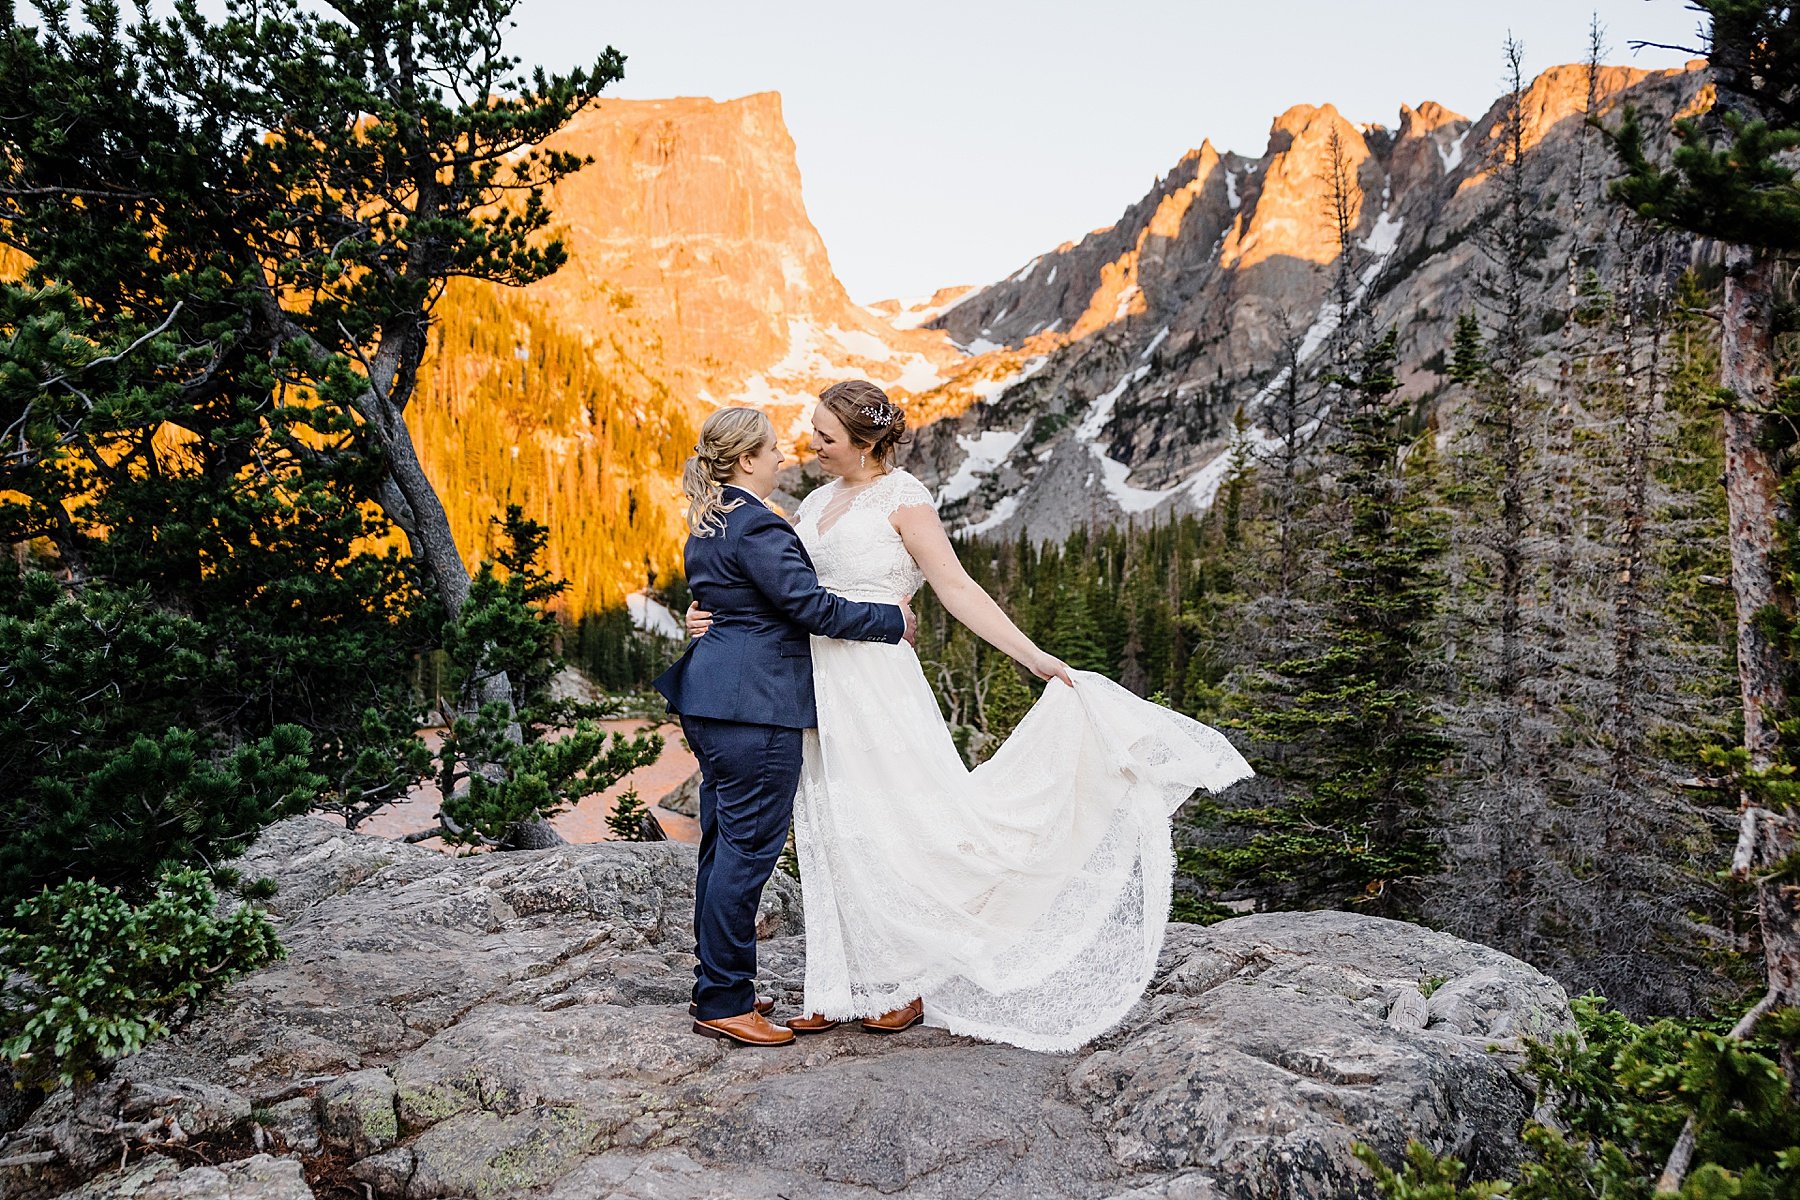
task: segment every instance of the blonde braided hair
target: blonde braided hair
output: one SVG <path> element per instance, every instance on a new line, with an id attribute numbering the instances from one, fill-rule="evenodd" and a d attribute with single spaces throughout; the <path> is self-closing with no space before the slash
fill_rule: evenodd
<path id="1" fill-rule="evenodd" d="M 703 537 L 725 530 L 724 514 L 744 503 L 741 499 L 725 503 L 722 487 L 737 469 L 741 456 L 759 452 L 775 441 L 774 429 L 767 415 L 760 410 L 742 407 L 721 409 L 709 415 L 702 424 L 694 455 L 685 462 L 682 480 L 683 490 L 689 500 L 688 521 L 692 536 Z"/>

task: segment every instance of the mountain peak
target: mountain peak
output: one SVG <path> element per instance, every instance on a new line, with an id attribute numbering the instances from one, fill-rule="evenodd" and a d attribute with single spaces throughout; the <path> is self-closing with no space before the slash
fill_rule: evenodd
<path id="1" fill-rule="evenodd" d="M 1319 106 L 1304 103 L 1293 105 L 1275 118 L 1271 128 L 1271 142 L 1283 133 L 1296 136 L 1320 120 L 1342 124 L 1346 129 L 1350 127 L 1335 106 L 1329 103 Z"/>
<path id="2" fill-rule="evenodd" d="M 1400 137 L 1421 136 L 1434 131 L 1445 125 L 1460 122 L 1466 123 L 1467 118 L 1446 108 L 1436 101 L 1428 100 L 1423 102 L 1416 108 L 1403 104 L 1400 111 Z"/>
<path id="3" fill-rule="evenodd" d="M 1456 316 L 1472 308 L 1482 258 L 1475 235 L 1496 201 L 1489 165 L 1511 97 L 1503 97 L 1475 123 L 1431 100 L 1400 108 L 1396 130 L 1350 123 L 1334 105 L 1297 104 L 1273 119 L 1267 151 L 1258 159 L 1191 151 L 1112 227 L 1033 261 L 1033 267 L 980 290 L 939 320 L 957 341 L 991 350 L 944 387 L 975 396 L 961 411 L 922 430 L 908 468 L 939 487 L 946 519 L 966 530 L 1058 538 L 1082 523 L 1209 506 L 1231 460 L 1225 453 L 1238 409 L 1255 422 L 1287 381 L 1317 374 L 1349 304 L 1368 306 L 1371 329 L 1396 328 L 1405 385 L 1429 395 Z M 1592 162 L 1581 155 L 1591 73 L 1580 64 L 1539 74 L 1520 97 L 1535 184 L 1551 197 L 1600 187 Z M 1592 77 L 1597 109 L 1603 112 L 1627 91 L 1655 136 L 1667 137 L 1669 118 L 1706 103 L 1707 80 L 1690 72 L 1603 67 Z M 1334 175 L 1346 184 L 1347 228 L 1340 231 L 1332 209 Z M 1605 220 L 1606 206 L 1593 203 L 1586 220 Z"/>

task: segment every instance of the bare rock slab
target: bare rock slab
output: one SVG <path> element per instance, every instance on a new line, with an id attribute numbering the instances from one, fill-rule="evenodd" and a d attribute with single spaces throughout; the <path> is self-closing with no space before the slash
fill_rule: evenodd
<path id="1" fill-rule="evenodd" d="M 218 1164 L 183 1168 L 171 1159 L 154 1154 L 123 1170 L 96 1179 L 64 1195 L 59 1200 L 314 1200 L 314 1192 L 307 1186 L 300 1161 L 260 1154 L 250 1158 Z"/>
<path id="2" fill-rule="evenodd" d="M 576 845 L 454 859 L 298 817 L 271 827 L 240 866 L 278 880 L 277 910 L 289 958 L 239 982 L 184 1030 L 118 1066 L 112 1086 L 134 1097 L 131 1119 L 147 1130 L 163 1116 L 236 1136 L 252 1131 L 284 1156 L 256 1166 L 279 1187 L 303 1162 L 337 1194 L 416 1200 L 456 1197 L 659 1197 L 1069 1197 L 1081 1200 L 1252 1200 L 1372 1195 L 1369 1178 L 1349 1152 L 1359 1140 L 1394 1158 L 1412 1137 L 1494 1172 L 1515 1162 L 1531 1096 L 1517 1072 L 1520 1040 L 1573 1028 L 1566 997 L 1553 980 L 1501 953 L 1408 924 L 1334 912 L 1253 915 L 1206 928 L 1172 924 L 1153 985 L 1120 1027 L 1076 1055 L 1043 1055 L 918 1028 L 886 1039 L 846 1026 L 778 1050 L 741 1049 L 692 1035 L 685 1007 L 692 978 L 693 848 L 675 843 Z M 0 1157 L 48 1153 L 55 1161 L 0 1175 L 4 1200 L 48 1200 L 79 1184 L 94 1198 L 171 1185 L 194 1170 L 145 1148 L 119 1172 L 119 1138 L 72 1135 L 67 1098 L 54 1097 L 0 1148 Z M 778 873 L 762 908 L 761 989 L 795 1012 L 805 969 L 799 887 Z M 256 1196 L 248 1167 L 225 1163 L 193 1195 Z"/>

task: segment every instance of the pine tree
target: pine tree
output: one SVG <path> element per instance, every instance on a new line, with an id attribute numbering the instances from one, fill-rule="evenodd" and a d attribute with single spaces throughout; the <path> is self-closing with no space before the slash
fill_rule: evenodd
<path id="1" fill-rule="evenodd" d="M 1036 696 L 1023 680 L 1016 664 L 1002 655 L 995 655 L 988 671 L 982 730 L 986 740 L 986 757 L 1011 734 L 1035 702 Z"/>
<path id="2" fill-rule="evenodd" d="M 477 569 L 463 613 L 447 630 L 445 648 L 460 703 L 438 751 L 437 781 L 441 792 L 440 827 L 408 835 L 410 841 L 436 836 L 453 843 L 519 848 L 522 830 L 537 828 L 574 801 L 601 792 L 638 767 L 655 762 L 663 746 L 660 734 L 608 734 L 596 721 L 615 712 L 605 706 L 550 698 L 549 682 L 559 662 L 560 626 L 547 606 L 567 585 L 549 576 L 537 561 L 547 540 L 547 528 L 526 518 L 515 504 L 494 522 L 498 528 L 496 555 Z M 475 703 L 491 679 L 508 680 L 507 702 Z"/>
<path id="3" fill-rule="evenodd" d="M 1756 877 L 1769 992 L 1733 1030 L 1741 1038 L 1773 1007 L 1800 1005 L 1800 891 L 1784 880 L 1800 855 L 1800 786 L 1793 783 L 1795 737 L 1800 735 L 1793 700 L 1800 660 L 1794 579 L 1800 576 L 1800 545 L 1793 536 L 1800 486 L 1794 427 L 1800 416 L 1800 384 L 1776 357 L 1782 303 L 1777 291 L 1778 255 L 1800 250 L 1800 184 L 1790 153 L 1800 146 L 1800 17 L 1789 6 L 1732 0 L 1695 0 L 1708 22 L 1705 47 L 1716 85 L 1716 101 L 1706 114 L 1677 122 L 1678 145 L 1667 168 L 1649 161 L 1644 131 L 1633 111 L 1609 135 L 1628 172 L 1611 189 L 1615 198 L 1643 218 L 1715 239 L 1725 246 L 1721 358 L 1722 421 L 1743 732 L 1742 749 L 1720 759 L 1734 774 L 1744 816 L 1732 869 L 1741 878 Z M 1689 1124 L 1658 1187 L 1679 1188 L 1694 1142 Z"/>
<path id="4" fill-rule="evenodd" d="M 1105 650 L 1100 629 L 1089 609 L 1085 588 L 1078 587 L 1078 581 L 1058 590 L 1048 642 L 1051 652 L 1075 669 L 1110 674 L 1112 668 Z M 1085 542 L 1077 548 L 1085 550 Z"/>
<path id="5" fill-rule="evenodd" d="M 652 815 L 634 787 L 620 794 L 607 818 L 607 825 L 615 840 L 632 841 L 652 840 L 645 837 L 646 821 Z"/>
<path id="6" fill-rule="evenodd" d="M 1265 762 L 1285 793 L 1267 805 L 1224 813 L 1226 821 L 1250 831 L 1245 842 L 1212 848 L 1198 856 L 1227 886 L 1279 895 L 1288 903 L 1365 903 L 1387 912 L 1404 910 L 1399 886 L 1421 880 L 1435 868 L 1436 852 L 1424 810 L 1428 781 L 1450 745 L 1436 730 L 1418 679 L 1419 633 L 1431 619 L 1442 589 L 1435 564 L 1444 544 L 1405 470 L 1410 405 L 1399 396 L 1394 367 L 1396 336 L 1392 331 L 1365 352 L 1354 374 L 1339 378 L 1347 402 L 1333 456 L 1347 523 L 1329 555 L 1333 597 L 1326 609 L 1325 647 L 1317 654 L 1282 662 L 1242 719 L 1261 743 L 1287 748 L 1275 763 Z"/>
<path id="7" fill-rule="evenodd" d="M 116 291 L 94 295 L 114 324 L 171 333 L 169 345 L 216 348 L 221 364 L 261 370 L 281 406 L 320 405 L 334 432 L 365 442 L 374 477 L 368 490 L 393 535 L 410 550 L 419 580 L 452 622 L 460 618 L 472 581 L 442 498 L 424 471 L 406 415 L 429 349 L 434 308 L 452 277 L 523 286 L 560 268 L 567 252 L 549 230 L 545 190 L 585 164 L 579 156 L 540 146 L 622 74 L 623 57 L 608 47 L 590 69 L 526 75 L 503 48 L 511 1 L 429 0 L 399 11 L 354 7 L 322 11 L 294 0 L 228 0 L 216 22 L 189 5 L 167 20 L 121 24 L 114 6 L 95 0 L 78 32 L 61 5 L 42 5 L 40 29 L 19 28 L 7 12 L 0 109 L 6 113 L 7 153 L 0 156 L 0 218 L 12 246 L 35 262 L 36 281 L 89 281 L 96 263 L 117 269 Z M 200 397 L 230 378 L 190 348 L 179 365 Z M 489 676 L 480 703 L 511 703 L 507 681 Z M 320 449 L 298 438 L 291 453 L 305 458 Z M 252 457 L 219 466 L 228 473 L 254 465 Z M 79 137 L 66 136 L 73 113 L 82 113 Z"/>
<path id="8" fill-rule="evenodd" d="M 536 583 L 474 585 L 404 419 L 430 341 L 432 308 L 452 277 L 521 285 L 555 270 L 565 255 L 547 230 L 543 188 L 582 165 L 574 156 L 534 150 L 620 72 L 622 59 L 609 49 L 592 71 L 521 79 L 500 47 L 511 4 L 432 0 L 396 9 L 230 1 L 217 21 L 190 5 L 132 21 L 100 2 L 38 4 L 35 28 L 0 4 L 0 242 L 23 275 L 0 282 L 0 420 L 9 448 L 0 465 L 0 536 L 15 552 L 0 580 L 0 667 L 9 701 L 0 712 L 0 902 L 83 873 L 137 907 L 162 903 L 161 863 L 213 862 L 241 848 L 265 822 L 316 803 L 355 823 L 415 784 L 432 759 L 418 739 L 417 667 L 441 636 L 460 639 L 462 679 L 480 681 L 463 705 L 482 788 L 514 812 L 540 812 L 586 774 L 598 753 L 587 738 L 531 741 L 534 717 L 514 705 L 541 677 L 508 682 L 508 668 L 541 671 L 542 625 L 516 611 Z M 63 949 L 77 975 L 96 946 L 75 924 Z M 474 632 L 481 624 L 518 642 L 503 647 Z"/>
<path id="9" fill-rule="evenodd" d="M 1488 206 L 1474 240 L 1484 260 L 1473 281 L 1477 309 L 1459 317 L 1451 348 L 1451 389 L 1444 402 L 1444 425 L 1453 430 L 1441 496 L 1447 518 L 1446 603 L 1432 634 L 1442 643 L 1441 666 L 1435 674 L 1449 733 L 1460 747 L 1457 771 L 1441 790 L 1442 823 L 1447 827 L 1447 878 L 1432 896 L 1432 919 L 1534 961 L 1542 927 L 1550 814 L 1557 802 L 1546 774 L 1557 732 L 1556 596 L 1566 582 L 1555 579 L 1555 528 L 1569 501 L 1555 481 L 1568 462 L 1550 451 L 1567 433 L 1554 412 L 1536 337 L 1559 315 L 1539 304 L 1540 284 L 1550 276 L 1546 250 L 1561 237 L 1537 174 L 1541 160 L 1528 155 L 1528 116 L 1522 45 L 1509 37 L 1504 46 L 1507 85 L 1487 152 Z"/>

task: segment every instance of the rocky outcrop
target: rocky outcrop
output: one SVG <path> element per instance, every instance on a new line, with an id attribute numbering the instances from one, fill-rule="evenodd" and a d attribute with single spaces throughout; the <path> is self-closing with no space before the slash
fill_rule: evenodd
<path id="1" fill-rule="evenodd" d="M 161 1154 L 150 1154 L 116 1173 L 101 1177 L 66 1194 L 65 1200 L 263 1200 L 314 1200 L 315 1194 L 307 1184 L 299 1160 L 260 1154 L 216 1166 L 205 1164 L 186 1167 Z"/>
<path id="2" fill-rule="evenodd" d="M 55 1094 L 0 1149 L 0 1197 L 279 1196 L 462 1197 L 864 1197 L 898 1192 L 935 1197 L 1333 1197 L 1371 1194 L 1349 1145 L 1364 1141 L 1392 1159 L 1412 1137 L 1496 1173 L 1514 1163 L 1531 1093 L 1515 1072 L 1518 1039 L 1570 1028 L 1568 1002 L 1555 983 L 1507 955 L 1410 925 L 1335 912 L 1254 915 L 1207 928 L 1172 925 L 1153 986 L 1121 1027 L 1074 1056 L 1045 1056 L 920 1028 L 886 1039 L 843 1028 L 777 1051 L 738 1050 L 691 1034 L 684 1008 L 691 979 L 692 847 L 609 843 L 458 858 L 355 834 L 306 816 L 272 826 L 239 865 L 247 877 L 272 876 L 287 959 L 239 982 L 183 1031 L 120 1063 L 110 1079 L 80 1099 Z M 798 888 L 779 873 L 764 900 L 761 986 L 789 1013 L 800 1002 L 803 965 Z"/>
<path id="3" fill-rule="evenodd" d="M 1397 328 L 1404 387 L 1426 397 L 1445 383 L 1442 358 L 1458 315 L 1479 308 L 1480 238 L 1498 199 L 1493 176 L 1506 100 L 1472 122 L 1433 103 L 1401 108 L 1397 128 L 1351 124 L 1333 106 L 1298 105 L 1275 119 L 1263 155 L 1253 159 L 1203 146 L 1190 152 L 1116 223 L 1034 259 L 1005 280 L 971 292 L 931 322 L 975 355 L 951 381 L 915 401 L 922 414 L 939 418 L 918 440 L 905 465 L 936 487 L 946 520 L 965 529 L 1058 538 L 1077 524 L 1208 507 L 1223 474 L 1225 445 L 1239 407 L 1254 421 L 1291 372 L 1310 378 L 1323 367 L 1347 300 L 1370 313 L 1374 328 Z M 1602 234 L 1618 214 L 1603 198 L 1604 181 L 1618 169 L 1585 121 L 1587 68 L 1570 65 L 1545 71 L 1521 97 L 1525 170 L 1534 204 L 1562 232 L 1543 248 L 1542 263 L 1560 264 L 1577 254 L 1603 274 L 1614 267 L 1620 240 Z M 1599 114 L 1615 124 L 1626 104 L 1637 107 L 1651 136 L 1667 147 L 1670 118 L 1704 103 L 1707 73 L 1697 65 L 1687 70 L 1601 69 L 1595 90 Z M 1331 200 L 1334 156 L 1346 182 L 1349 251 L 1340 253 Z M 1532 283 L 1544 313 L 1558 312 L 1565 274 L 1552 264 Z"/>
<path id="4" fill-rule="evenodd" d="M 942 333 L 856 305 L 841 286 L 804 207 L 794 147 L 775 92 L 735 99 L 603 100 L 578 114 L 542 147 L 594 159 L 551 190 L 547 200 L 569 259 L 558 272 L 523 289 L 453 279 L 436 311 L 435 334 L 407 420 L 470 564 L 493 549 L 492 521 L 512 502 L 551 528 L 545 564 L 573 586 L 562 600 L 575 615 L 615 605 L 680 569 L 683 528 L 679 476 L 700 419 L 721 404 L 752 404 L 766 409 L 791 449 L 819 390 L 844 377 L 873 378 L 903 399 L 939 385 L 966 356 Z"/>
<path id="5" fill-rule="evenodd" d="M 656 375 L 678 399 L 700 404 L 753 403 L 768 408 L 785 431 L 818 391 L 838 379 L 862 375 L 908 395 L 935 386 L 962 356 L 941 332 L 901 327 L 852 302 L 831 268 L 824 243 L 805 211 L 795 153 L 776 92 L 733 99 L 604 100 L 577 116 L 546 145 L 595 157 L 594 164 L 560 184 L 548 198 L 571 254 L 567 267 L 526 291 L 559 319 L 598 343 L 621 331 L 657 361 Z"/>

